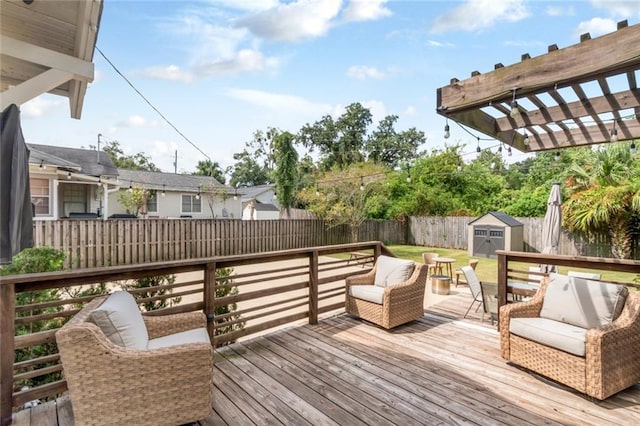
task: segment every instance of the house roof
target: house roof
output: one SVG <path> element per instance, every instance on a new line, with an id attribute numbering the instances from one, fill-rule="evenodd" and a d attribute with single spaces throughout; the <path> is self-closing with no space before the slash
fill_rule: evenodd
<path id="1" fill-rule="evenodd" d="M 69 99 L 71 117 L 80 118 L 84 99 L 88 83 L 94 80 L 94 65 L 92 61 L 103 8 L 103 0 L 84 1 L 39 1 L 3 0 L 0 9 L 0 43 L 2 47 L 2 61 L 0 87 L 2 93 L 0 110 L 11 104 L 20 105 L 46 92 L 64 96 Z"/>
<path id="2" fill-rule="evenodd" d="M 80 167 L 80 172 L 87 175 L 94 176 L 118 176 L 118 171 L 109 156 L 106 152 L 93 150 L 43 145 L 31 144 L 27 144 L 30 149 L 40 153 L 37 155 L 47 156 L 47 159 L 43 158 L 44 164 L 48 164 L 63 167 L 75 168 Z M 30 160 L 31 164 L 35 161 Z"/>
<path id="3" fill-rule="evenodd" d="M 467 224 L 470 225 L 489 215 L 493 216 L 502 222 L 506 225 L 512 227 L 523 226 L 523 224 L 515 219 L 511 216 L 505 213 L 501 212 L 489 212 L 484 215 L 477 218 Z"/>
<path id="4" fill-rule="evenodd" d="M 80 170 L 81 166 L 77 164 L 59 157 L 41 151 L 34 148 L 33 145 L 28 145 L 30 151 L 29 162 L 31 164 L 41 164 L 44 166 L 49 165 L 53 165 L 58 167 L 62 167 L 70 169 Z"/>
<path id="5" fill-rule="evenodd" d="M 264 185 L 260 185 L 249 187 L 244 187 L 238 188 L 238 192 L 242 194 L 243 201 L 248 201 L 256 198 L 260 195 L 267 192 L 272 191 L 276 188 L 274 184 L 266 184 Z"/>
<path id="6" fill-rule="evenodd" d="M 526 52 L 520 62 L 507 66 L 497 63 L 493 71 L 484 74 L 473 70 L 470 78 L 463 80 L 452 78 L 449 85 L 437 89 L 437 113 L 524 152 L 540 151 L 604 143 L 614 141 L 613 132 L 620 141 L 640 138 L 640 91 L 637 82 L 640 77 L 640 23 L 629 27 L 626 20 L 618 23 L 617 31 L 592 39 L 588 33 L 582 35 L 580 43 L 561 49 L 556 45 L 549 45 L 547 53 L 533 58 Z"/>
<path id="7" fill-rule="evenodd" d="M 256 211 L 272 211 L 279 212 L 280 210 L 274 204 L 268 203 L 256 203 L 254 207 Z"/>
<path id="8" fill-rule="evenodd" d="M 206 191 L 208 187 L 225 190 L 227 194 L 233 194 L 236 189 L 220 184 L 214 177 L 170 173 L 135 170 L 123 169 L 117 169 L 121 182 L 121 186 L 127 186 L 131 183 L 134 186 L 143 186 L 150 189 L 175 191 L 190 192 Z"/>

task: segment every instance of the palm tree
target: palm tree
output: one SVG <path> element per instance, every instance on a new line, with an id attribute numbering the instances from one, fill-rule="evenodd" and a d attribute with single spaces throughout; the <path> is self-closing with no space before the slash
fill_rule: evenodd
<path id="1" fill-rule="evenodd" d="M 568 200 L 563 204 L 564 225 L 571 231 L 576 231 L 588 234 L 608 234 L 612 247 L 612 255 L 616 258 L 629 258 L 632 250 L 633 236 L 637 230 L 640 213 L 640 167 L 629 149 L 629 144 L 617 144 L 592 152 L 587 158 L 583 165 L 575 165 L 569 170 L 565 184 L 569 194 Z"/>

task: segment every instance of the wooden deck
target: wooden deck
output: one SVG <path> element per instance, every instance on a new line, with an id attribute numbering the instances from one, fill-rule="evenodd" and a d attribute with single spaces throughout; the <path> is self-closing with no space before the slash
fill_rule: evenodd
<path id="1" fill-rule="evenodd" d="M 296 425 L 311 424 L 318 425 L 401 424 L 405 425 L 478 424 L 536 425 L 547 424 L 596 425 L 640 425 L 640 384 L 602 402 L 594 401 L 567 388 L 506 363 L 499 355 L 499 335 L 487 322 L 481 324 L 477 316 L 466 320 L 455 319 L 470 303 L 470 295 L 460 293 L 430 308 L 422 319 L 397 328 L 389 332 L 344 314 L 322 319 L 318 325 L 292 326 L 217 350 L 214 371 L 214 413 L 202 423 L 206 425 L 283 424 Z M 52 402 L 15 415 L 14 425 L 73 425 L 71 406 L 68 399 L 61 398 L 57 405 Z"/>

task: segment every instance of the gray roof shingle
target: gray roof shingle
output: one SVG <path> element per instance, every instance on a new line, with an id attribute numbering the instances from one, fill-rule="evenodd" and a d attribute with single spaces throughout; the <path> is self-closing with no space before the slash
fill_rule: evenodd
<path id="1" fill-rule="evenodd" d="M 43 158 L 45 164 L 49 164 L 64 167 L 80 167 L 81 173 L 92 176 L 117 176 L 118 172 L 114 164 L 108 154 L 103 151 L 98 152 L 94 150 L 73 148 L 44 145 L 32 144 L 27 144 L 30 149 L 47 155 L 51 163 L 49 163 Z M 67 164 L 55 164 L 62 158 Z M 75 166 L 69 166 L 68 163 L 71 163 Z"/>
<path id="2" fill-rule="evenodd" d="M 143 185 L 147 188 L 161 190 L 191 192 L 196 193 L 199 189 L 204 192 L 208 188 L 224 189 L 227 194 L 233 194 L 236 189 L 220 184 L 216 179 L 212 177 L 170 173 L 134 170 L 122 169 L 117 169 L 122 186 L 128 186 L 130 182 L 134 186 L 139 185 Z"/>

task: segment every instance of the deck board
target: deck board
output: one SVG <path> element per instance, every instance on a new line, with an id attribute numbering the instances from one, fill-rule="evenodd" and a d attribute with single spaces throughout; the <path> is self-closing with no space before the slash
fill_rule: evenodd
<path id="1" fill-rule="evenodd" d="M 626 390 L 604 401 L 597 401 L 506 362 L 499 355 L 499 334 L 488 321 L 480 322 L 480 314 L 473 312 L 464 320 L 459 319 L 471 301 L 469 294 L 459 292 L 430 308 L 422 319 L 388 331 L 345 314 L 324 318 L 316 325 L 292 326 L 233 344 L 216 350 L 214 366 L 214 402 L 212 415 L 201 423 L 205 425 L 279 425 L 330 424 L 471 425 L 613 425 L 640 424 L 640 384 Z M 49 424 L 57 417 L 60 426 L 73 425 L 70 400 L 64 397 L 57 404 L 49 403 L 16 414 L 14 424 L 24 425 Z"/>

